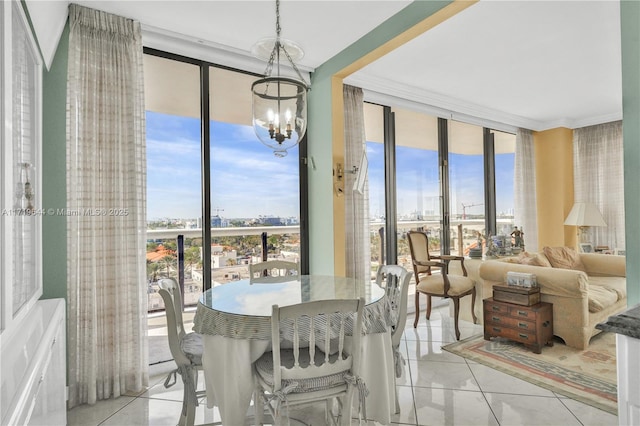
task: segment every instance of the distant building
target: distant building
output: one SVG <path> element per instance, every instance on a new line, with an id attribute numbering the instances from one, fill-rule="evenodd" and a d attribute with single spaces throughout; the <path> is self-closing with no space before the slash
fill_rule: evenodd
<path id="1" fill-rule="evenodd" d="M 211 227 L 218 228 L 219 228 L 223 227 L 222 223 L 223 221 L 221 217 L 216 215 L 216 216 L 211 217 Z"/>
<path id="2" fill-rule="evenodd" d="M 289 226 L 294 225 L 298 225 L 299 223 L 299 219 L 296 217 L 288 217 L 290 218 L 283 219 L 285 225 Z"/>
<path id="3" fill-rule="evenodd" d="M 266 217 L 266 216 L 261 218 L 262 225 L 263 224 L 269 226 L 281 226 L 285 225 L 280 217 Z"/>
<path id="4" fill-rule="evenodd" d="M 237 262 L 237 251 L 235 250 L 224 251 L 222 246 L 212 246 L 211 256 L 212 262 L 212 268 L 221 268 L 226 267 L 230 265 L 235 265 Z"/>
<path id="5" fill-rule="evenodd" d="M 146 253 L 146 257 L 147 261 L 154 262 L 152 263 L 158 262 L 167 256 L 175 256 L 175 251 L 167 249 L 162 245 L 158 245 L 154 251 L 148 252 Z"/>

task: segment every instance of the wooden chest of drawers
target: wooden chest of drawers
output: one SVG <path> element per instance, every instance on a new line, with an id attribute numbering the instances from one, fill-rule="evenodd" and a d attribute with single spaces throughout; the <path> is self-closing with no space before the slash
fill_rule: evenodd
<path id="1" fill-rule="evenodd" d="M 503 302 L 496 301 L 491 298 L 483 300 L 484 314 L 484 338 L 489 341 L 491 337 L 504 337 L 519 342 L 532 349 L 536 353 L 540 353 L 543 345 L 553 346 L 553 317 L 552 304 L 544 302 L 529 306 L 524 306 Z"/>

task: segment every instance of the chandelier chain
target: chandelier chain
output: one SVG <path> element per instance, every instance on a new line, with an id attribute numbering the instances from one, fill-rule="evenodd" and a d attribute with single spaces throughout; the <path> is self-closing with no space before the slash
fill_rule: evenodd
<path id="1" fill-rule="evenodd" d="M 301 82 L 306 86 L 308 86 L 307 82 L 303 77 L 300 71 L 294 62 L 289 53 L 281 42 L 280 7 L 280 0 L 276 0 L 276 39 L 273 50 L 271 52 L 264 74 L 267 77 L 271 76 L 272 71 L 278 49 L 282 49 L 287 59 L 291 65 Z"/>
<path id="2" fill-rule="evenodd" d="M 279 41 L 281 32 L 280 19 L 280 0 L 276 0 L 276 32 L 277 38 Z"/>

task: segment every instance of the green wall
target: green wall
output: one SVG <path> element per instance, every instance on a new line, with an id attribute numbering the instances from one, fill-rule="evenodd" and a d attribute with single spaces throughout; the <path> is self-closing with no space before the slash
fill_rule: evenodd
<path id="1" fill-rule="evenodd" d="M 42 173 L 43 177 L 42 190 L 42 204 L 44 209 L 66 209 L 66 106 L 67 68 L 69 29 L 67 24 L 62 35 L 53 61 L 50 70 L 43 72 L 43 122 Z M 66 217 L 62 215 L 45 215 L 43 219 L 42 227 L 43 251 L 43 298 L 67 298 L 66 284 L 67 276 L 67 246 Z"/>
<path id="2" fill-rule="evenodd" d="M 632 1 L 620 1 L 621 13 L 622 71 L 623 111 L 624 168 L 625 222 L 627 289 L 628 303 L 630 307 L 640 303 L 640 261 L 640 242 L 638 238 L 640 232 L 640 128 L 640 2 Z"/>

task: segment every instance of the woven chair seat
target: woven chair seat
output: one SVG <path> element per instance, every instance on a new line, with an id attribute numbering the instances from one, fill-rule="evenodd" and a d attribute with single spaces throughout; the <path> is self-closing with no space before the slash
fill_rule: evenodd
<path id="1" fill-rule="evenodd" d="M 203 345 L 202 335 L 192 332 L 185 335 L 181 341 L 180 344 L 182 350 L 185 354 L 191 361 L 193 364 L 202 365 Z"/>
<path id="2" fill-rule="evenodd" d="M 293 385 L 294 386 L 289 393 L 302 393 L 310 391 L 317 391 L 346 385 L 345 375 L 349 372 L 349 368 L 343 371 L 332 375 L 290 380 L 282 379 L 281 383 L 283 389 Z M 273 356 L 271 352 L 267 352 L 260 357 L 255 363 L 255 370 L 261 379 L 270 386 L 274 386 Z M 281 364 L 287 368 L 293 367 L 294 361 L 293 350 L 285 349 L 281 349 Z M 309 364 L 310 358 L 308 352 L 300 352 L 299 364 L 306 368 Z M 325 353 L 318 349 L 315 353 L 315 365 L 321 365 L 324 361 Z M 329 362 L 334 362 L 337 358 L 339 354 L 333 354 L 329 356 Z"/>

